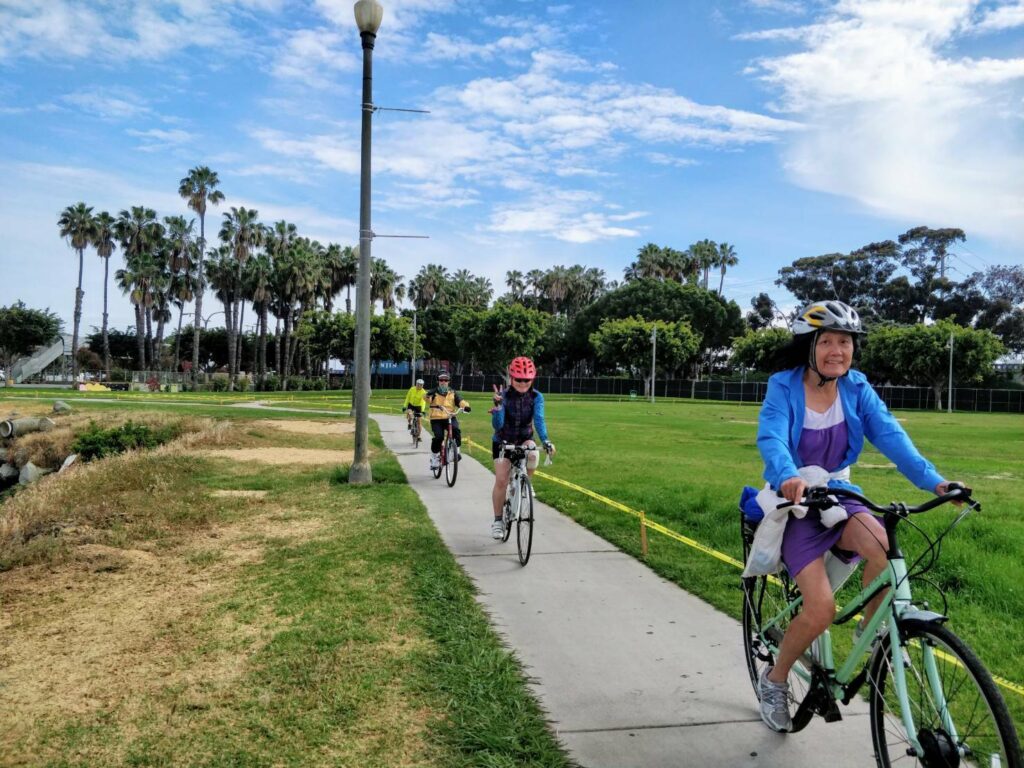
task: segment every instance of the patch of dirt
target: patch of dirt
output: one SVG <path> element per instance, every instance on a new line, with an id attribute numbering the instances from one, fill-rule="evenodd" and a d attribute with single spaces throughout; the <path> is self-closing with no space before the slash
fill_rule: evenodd
<path id="1" fill-rule="evenodd" d="M 261 420 L 256 422 L 256 426 L 267 426 L 291 433 L 337 436 L 354 433 L 354 423 L 350 421 L 323 422 L 302 420 Z"/>
<path id="2" fill-rule="evenodd" d="M 304 449 L 300 448 L 267 447 L 261 448 L 206 450 L 198 453 L 202 456 L 216 458 L 225 458 L 240 462 L 258 462 L 276 465 L 289 465 L 293 464 L 312 465 L 337 464 L 351 463 L 355 453 L 351 450 Z"/>
<path id="3" fill-rule="evenodd" d="M 253 498 L 262 499 L 269 493 L 265 490 L 230 490 L 222 489 L 220 490 L 214 490 L 211 495 L 220 498 Z"/>
<path id="4" fill-rule="evenodd" d="M 0 752 L 18 758 L 10 748 L 41 723 L 107 711 L 128 724 L 169 690 L 179 690 L 186 706 L 204 707 L 202 699 L 215 697 L 246 672 L 246 663 L 284 624 L 264 605 L 257 620 L 250 616 L 243 622 L 230 613 L 209 610 L 216 600 L 231 593 L 241 568 L 261 561 L 267 538 L 309 539 L 324 527 L 321 520 L 289 517 L 277 511 L 229 525 L 214 526 L 174 543 L 151 543 L 153 550 L 123 549 L 92 543 L 74 547 L 72 560 L 57 566 L 28 566 L 0 574 L 0 635 L 5 641 L 0 650 L 0 689 L 4 691 L 5 728 L 0 735 Z M 32 744 L 22 744 L 29 764 L 39 757 Z"/>

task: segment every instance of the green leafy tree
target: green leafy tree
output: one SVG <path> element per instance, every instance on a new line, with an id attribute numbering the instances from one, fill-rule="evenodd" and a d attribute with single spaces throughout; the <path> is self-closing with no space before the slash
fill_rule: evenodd
<path id="1" fill-rule="evenodd" d="M 746 314 L 745 319 L 748 326 L 753 330 L 757 330 L 771 326 L 776 317 L 780 314 L 775 303 L 767 293 L 763 292 L 751 299 L 751 310 Z"/>
<path id="2" fill-rule="evenodd" d="M 412 349 L 412 334 L 411 321 L 407 318 L 396 315 L 392 310 L 387 310 L 381 314 L 373 316 L 371 320 L 370 335 L 370 353 L 371 361 L 378 365 L 383 361 L 399 361 L 407 359 Z"/>
<path id="3" fill-rule="evenodd" d="M 776 355 L 792 338 L 791 332 L 781 328 L 763 327 L 758 329 L 748 329 L 743 335 L 736 338 L 732 344 L 731 364 L 735 366 L 743 366 L 747 368 L 766 373 L 770 373 Z"/>
<path id="4" fill-rule="evenodd" d="M 425 356 L 447 361 L 455 367 L 454 373 L 461 373 L 464 361 L 470 360 L 472 345 L 472 329 L 476 327 L 481 310 L 460 306 L 443 304 L 436 301 L 418 314 L 418 324 L 419 344 Z M 470 330 L 470 336 L 463 333 L 464 329 Z"/>
<path id="5" fill-rule="evenodd" d="M 5 372 L 6 386 L 12 386 L 12 367 L 16 360 L 31 353 L 36 347 L 52 342 L 61 331 L 61 320 L 48 309 L 44 310 L 29 309 L 23 302 L 19 301 L 7 307 L 0 307 L 0 364 Z"/>
<path id="6" fill-rule="evenodd" d="M 870 331 L 862 358 L 861 367 L 874 380 L 902 384 L 931 386 L 935 394 L 937 409 L 942 410 L 943 394 L 947 387 L 949 371 L 949 343 L 952 336 L 953 344 L 953 379 L 955 385 L 978 384 L 992 371 L 992 364 L 1004 351 L 1004 346 L 991 331 L 963 327 L 947 320 L 941 320 L 932 325 L 917 324 L 906 326 L 876 326 Z"/>
<path id="7" fill-rule="evenodd" d="M 550 315 L 514 304 L 509 305 L 499 304 L 490 310 L 462 317 L 462 330 L 471 340 L 470 350 L 478 369 L 490 372 L 503 372 L 511 360 L 517 356 L 540 357 L 543 352 L 543 344 L 550 321 Z"/>
<path id="8" fill-rule="evenodd" d="M 598 329 L 589 336 L 596 359 L 604 366 L 615 370 L 624 369 L 634 376 L 644 377 L 646 391 L 650 392 L 651 381 L 652 333 L 657 333 L 656 370 L 666 374 L 672 374 L 691 361 L 700 349 L 699 338 L 686 322 L 647 321 L 637 317 L 605 320 Z"/>
<path id="9" fill-rule="evenodd" d="M 572 360 L 590 360 L 593 350 L 589 338 L 605 320 L 642 317 L 646 320 L 661 320 L 673 323 L 684 319 L 699 337 L 701 354 L 730 347 L 732 338 L 743 333 L 744 325 L 739 306 L 734 301 L 727 301 L 713 291 L 707 291 L 696 285 L 650 279 L 640 279 L 629 282 L 605 294 L 584 310 L 574 319 L 569 335 L 569 353 Z"/>

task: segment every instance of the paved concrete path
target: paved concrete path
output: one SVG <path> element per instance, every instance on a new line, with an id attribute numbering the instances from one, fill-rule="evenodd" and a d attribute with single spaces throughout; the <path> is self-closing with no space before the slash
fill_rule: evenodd
<path id="1" fill-rule="evenodd" d="M 387 446 L 396 454 L 414 490 L 418 493 L 447 545 L 474 582 L 496 629 L 520 658 L 552 726 L 575 760 L 587 768 L 663 768 L 685 766 L 875 766 L 870 741 L 870 726 L 863 709 L 832 725 L 818 719 L 799 735 L 775 735 L 761 723 L 744 662 L 740 624 L 652 572 L 649 568 L 543 503 L 536 504 L 533 554 L 525 569 L 518 564 L 514 535 L 504 544 L 490 539 L 492 473 L 467 454 L 462 460 L 456 485 L 451 489 L 428 473 L 429 439 L 413 450 L 403 416 L 375 416 Z"/>

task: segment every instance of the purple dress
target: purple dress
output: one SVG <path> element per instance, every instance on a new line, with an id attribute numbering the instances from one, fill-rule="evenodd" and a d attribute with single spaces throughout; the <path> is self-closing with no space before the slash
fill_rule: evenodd
<path id="1" fill-rule="evenodd" d="M 830 528 L 824 526 L 817 511 L 809 510 L 804 518 L 790 516 L 784 533 L 782 545 L 782 558 L 791 576 L 795 576 L 807 565 L 830 551 L 845 562 L 851 562 L 857 559 L 857 554 L 840 549 L 837 545 L 847 522 L 842 522 Z M 807 408 L 798 448 L 800 466 L 817 465 L 832 473 L 839 468 L 848 451 L 848 433 L 841 402 L 838 396 L 832 406 L 823 414 Z M 870 511 L 858 503 L 843 499 L 842 505 L 851 515 Z"/>

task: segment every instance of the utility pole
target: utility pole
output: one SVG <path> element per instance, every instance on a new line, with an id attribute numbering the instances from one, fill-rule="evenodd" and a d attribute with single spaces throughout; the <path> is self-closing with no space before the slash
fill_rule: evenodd
<path id="1" fill-rule="evenodd" d="M 949 347 L 949 372 L 947 398 L 947 412 L 952 413 L 953 409 L 952 405 L 953 391 L 953 359 L 954 337 L 952 329 L 951 331 L 948 345 Z"/>
<path id="2" fill-rule="evenodd" d="M 413 313 L 413 322 L 412 326 L 413 336 L 413 341 L 410 359 L 410 387 L 415 386 L 416 370 L 415 362 L 416 358 L 417 330 L 417 312 L 414 308 Z"/>
<path id="3" fill-rule="evenodd" d="M 651 381 L 650 400 L 652 404 L 655 402 L 655 376 L 656 354 L 656 326 L 653 326 L 651 334 L 652 348 L 651 377 Z"/>

